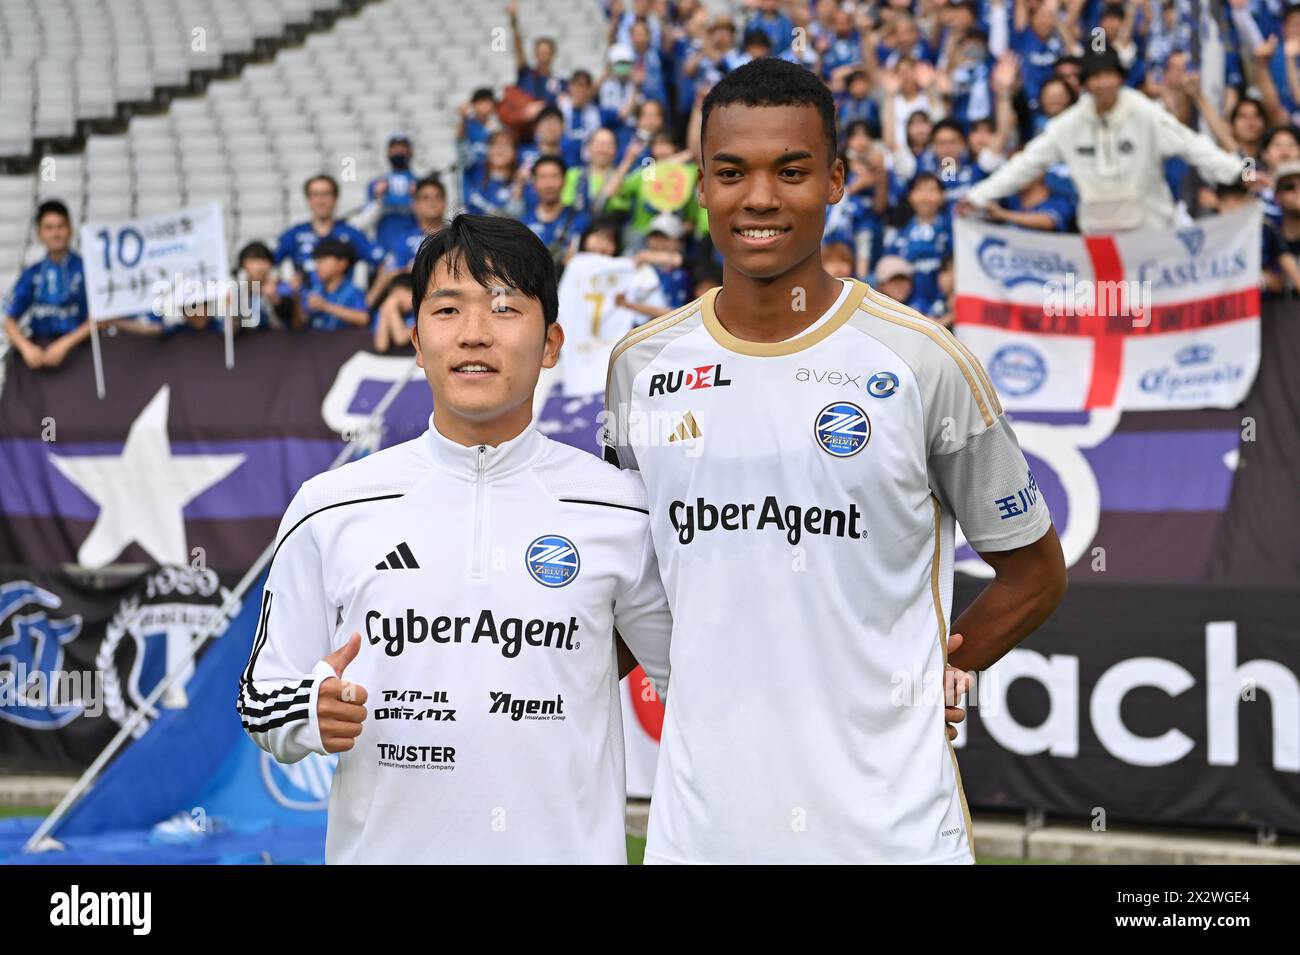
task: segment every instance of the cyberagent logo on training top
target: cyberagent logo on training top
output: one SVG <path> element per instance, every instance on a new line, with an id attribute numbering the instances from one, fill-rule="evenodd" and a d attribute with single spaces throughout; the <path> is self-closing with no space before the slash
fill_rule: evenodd
<path id="1" fill-rule="evenodd" d="M 863 409 L 855 404 L 847 402 L 837 402 L 826 406 L 818 414 L 815 420 L 814 431 L 817 442 L 826 452 L 836 457 L 847 457 L 857 454 L 869 441 L 871 430 L 870 421 Z"/>
<path id="2" fill-rule="evenodd" d="M 576 578 L 580 568 L 580 558 L 576 546 L 565 537 L 557 535 L 545 535 L 534 540 L 528 547 L 526 555 L 526 564 L 530 575 L 539 583 L 546 587 L 555 588 L 562 587 Z"/>

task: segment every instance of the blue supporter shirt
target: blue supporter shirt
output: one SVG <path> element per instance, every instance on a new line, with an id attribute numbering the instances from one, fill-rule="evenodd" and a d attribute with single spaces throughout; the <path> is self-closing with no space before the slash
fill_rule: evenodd
<path id="1" fill-rule="evenodd" d="M 1065 232 L 1075 215 L 1075 204 L 1065 196 L 1052 192 L 1043 201 L 1028 207 L 1023 206 L 1018 195 L 1012 195 L 1001 200 L 1001 205 L 1008 210 L 1023 212 L 1048 213 L 1053 219 L 1054 225 L 1052 231 Z M 1018 227 L 1011 223 L 1001 223 L 1013 227 Z"/>
<path id="2" fill-rule="evenodd" d="M 524 67 L 518 70 L 517 85 L 534 98 L 544 100 L 551 105 L 555 105 L 559 95 L 567 90 L 567 82 L 561 77 L 554 74 L 544 75 L 531 67 Z"/>
<path id="3" fill-rule="evenodd" d="M 893 231 L 886 241 L 888 253 L 901 256 L 912 264 L 914 272 L 912 297 L 906 304 L 927 316 L 941 313 L 945 301 L 937 283 L 942 261 L 952 252 L 952 225 L 946 216 L 940 215 L 934 223 L 921 222 L 915 216 L 899 229 Z"/>
<path id="4" fill-rule="evenodd" d="M 369 312 L 363 292 L 345 277 L 332 292 L 327 290 L 317 276 L 313 274 L 300 293 L 303 310 L 308 316 L 308 324 L 313 330 L 331 331 L 350 326 L 335 315 L 322 311 L 311 311 L 307 303 L 310 294 L 315 293 L 320 295 L 331 303 Z"/>
<path id="5" fill-rule="evenodd" d="M 75 329 L 87 320 L 88 306 L 82 258 L 70 249 L 59 262 L 46 257 L 25 269 L 3 304 L 5 313 L 20 322 L 24 315 L 30 315 L 29 336 L 33 339 L 55 339 Z"/>
<path id="6" fill-rule="evenodd" d="M 1056 62 L 1064 55 L 1064 48 L 1058 36 L 1054 32 L 1045 42 L 1032 29 L 1025 29 L 1015 35 L 1012 41 L 1012 48 L 1020 57 L 1024 93 L 1032 109 L 1037 109 L 1039 93 L 1042 85 L 1051 75 Z"/>
<path id="7" fill-rule="evenodd" d="M 353 226 L 337 219 L 325 236 L 317 235 L 310 221 L 299 223 L 290 227 L 280 236 L 274 258 L 276 266 L 288 258 L 300 271 L 314 272 L 313 256 L 317 245 L 323 238 L 339 239 L 350 243 L 357 252 L 358 260 L 369 263 L 373 267 L 378 266 L 383 260 L 383 251 L 362 232 Z"/>
<path id="8" fill-rule="evenodd" d="M 522 219 L 523 223 L 529 227 L 548 247 L 562 239 L 564 244 L 581 235 L 588 223 L 588 216 L 571 206 L 563 208 L 560 213 L 553 221 L 545 222 L 538 217 L 536 206 L 530 205 Z"/>
<path id="9" fill-rule="evenodd" d="M 489 177 L 486 164 L 478 164 L 468 172 L 466 179 L 466 191 L 464 200 L 467 212 L 482 215 L 501 215 L 510 200 L 513 182 L 510 178 L 495 178 Z"/>

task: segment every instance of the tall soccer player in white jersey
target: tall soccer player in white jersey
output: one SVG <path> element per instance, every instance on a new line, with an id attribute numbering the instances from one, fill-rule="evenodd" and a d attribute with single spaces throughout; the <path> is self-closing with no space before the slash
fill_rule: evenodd
<path id="1" fill-rule="evenodd" d="M 544 245 L 527 227 L 508 219 L 462 215 L 423 242 L 411 278 L 418 317 L 411 339 L 434 396 L 435 412 L 424 435 L 307 480 L 288 508 L 275 544 L 252 654 L 240 684 L 237 706 L 247 733 L 281 763 L 317 754 L 340 753 L 329 802 L 326 860 L 345 863 L 626 862 L 624 761 L 618 677 L 633 668 L 619 635 L 658 684 L 666 675 L 670 618 L 649 532 L 645 494 L 639 478 L 539 434 L 532 419 L 533 392 L 542 366 L 553 366 L 562 344 L 554 265 Z"/>
<path id="2" fill-rule="evenodd" d="M 987 668 L 1040 625 L 1062 599 L 1066 584 L 1062 553 L 1047 510 L 989 379 L 975 358 L 948 331 L 858 281 L 833 278 L 822 266 L 820 250 L 826 207 L 844 196 L 845 167 L 838 157 L 832 95 L 810 71 L 777 59 L 760 59 L 731 72 L 710 91 L 702 109 L 700 201 L 725 264 L 722 288 L 629 334 L 612 353 L 607 390 L 606 455 L 623 467 L 641 470 L 649 497 L 653 538 L 674 620 L 670 688 L 648 831 L 646 862 L 841 862 L 970 863 L 974 845 L 956 759 L 944 726 L 943 680 L 951 604 L 954 520 L 997 576 L 953 625 L 951 662 L 967 672 Z"/>

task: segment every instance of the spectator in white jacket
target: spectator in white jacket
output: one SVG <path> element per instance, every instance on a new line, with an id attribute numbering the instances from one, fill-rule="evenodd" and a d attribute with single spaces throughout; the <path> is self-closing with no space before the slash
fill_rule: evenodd
<path id="1" fill-rule="evenodd" d="M 1174 221 L 1174 202 L 1164 177 L 1163 160 L 1179 155 L 1209 182 L 1227 182 L 1242 175 L 1242 160 L 1186 126 L 1157 103 L 1125 85 L 1125 71 L 1113 48 L 1084 56 L 1084 82 L 1087 95 L 1056 117 L 1016 155 L 991 176 L 972 188 L 958 207 L 959 214 L 983 209 L 993 201 L 1014 194 L 1057 163 L 1066 163 L 1079 194 L 1077 217 L 1082 233 L 1109 233 L 1138 229 L 1172 228 Z"/>

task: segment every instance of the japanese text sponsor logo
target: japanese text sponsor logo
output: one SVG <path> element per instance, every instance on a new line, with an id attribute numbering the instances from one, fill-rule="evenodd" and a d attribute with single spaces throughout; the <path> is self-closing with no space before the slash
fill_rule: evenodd
<path id="1" fill-rule="evenodd" d="M 870 421 L 863 409 L 855 404 L 847 402 L 838 402 L 828 405 L 819 412 L 814 422 L 814 432 L 818 445 L 825 451 L 835 457 L 851 457 L 863 449 L 869 441 L 871 433 Z"/>
<path id="2" fill-rule="evenodd" d="M 576 617 L 572 616 L 567 620 L 525 619 L 518 617 L 497 618 L 491 610 L 482 610 L 476 617 L 441 615 L 430 618 L 418 613 L 414 608 L 408 608 L 402 613 L 391 618 L 376 610 L 369 610 L 365 616 L 365 633 L 372 646 L 383 644 L 385 654 L 394 657 L 399 656 L 410 645 L 419 645 L 427 641 L 442 645 L 489 642 L 498 648 L 504 658 L 517 658 L 524 645 L 565 651 L 581 649 L 581 640 L 574 640 L 579 626 Z"/>
<path id="3" fill-rule="evenodd" d="M 998 510 L 1000 520 L 1005 520 L 1026 514 L 1038 504 L 1040 497 L 1038 485 L 1032 471 L 1027 471 L 1026 484 L 1012 494 L 995 499 L 993 503 Z"/>
<path id="4" fill-rule="evenodd" d="M 557 535 L 544 535 L 529 543 L 526 554 L 526 566 L 531 577 L 544 586 L 552 588 L 564 586 L 576 578 L 580 567 L 580 559 L 577 548 L 568 538 Z"/>
<path id="5" fill-rule="evenodd" d="M 381 702 L 386 705 L 374 709 L 374 720 L 397 720 L 447 722 L 456 722 L 456 709 L 445 706 L 449 703 L 447 691 L 398 690 L 386 689 L 381 691 Z"/>
<path id="6" fill-rule="evenodd" d="M 550 721 L 561 721 L 565 720 L 563 695 L 557 694 L 554 698 L 534 699 L 519 697 L 504 691 L 489 691 L 491 702 L 489 713 L 508 715 L 511 721 L 516 722 L 523 720 Z"/>
<path id="7" fill-rule="evenodd" d="M 699 390 L 717 387 L 726 387 L 732 384 L 731 379 L 725 376 L 722 365 L 718 363 L 651 375 L 648 390 L 648 397 L 653 397 L 676 393 L 682 390 Z"/>
<path id="8" fill-rule="evenodd" d="M 1011 397 L 1021 397 L 1029 395 L 1041 388 L 1047 377 L 1046 361 L 1036 349 L 1020 344 L 1008 344 L 997 350 L 988 364 L 989 375 L 999 391 Z"/>
<path id="9" fill-rule="evenodd" d="M 680 500 L 671 501 L 668 511 L 670 523 L 676 532 L 679 543 L 689 545 L 699 534 L 717 531 L 734 531 L 781 532 L 790 545 L 797 545 L 805 535 L 845 538 L 866 538 L 868 534 L 862 512 L 852 501 L 847 509 L 815 506 L 782 505 L 774 495 L 769 495 L 760 503 L 734 503 L 712 504 L 701 497 L 690 503 Z"/>
<path id="10" fill-rule="evenodd" d="M 376 743 L 378 754 L 377 764 L 382 767 L 406 769 L 440 770 L 447 771 L 455 769 L 456 748 L 449 746 L 394 744 L 394 743 Z"/>
<path id="11" fill-rule="evenodd" d="M 1074 262 L 1061 256 L 1059 252 L 1049 252 L 1026 245 L 1012 244 L 1002 238 L 988 237 L 977 248 L 977 259 L 981 268 L 987 276 L 1008 288 L 1024 284 L 1043 284 L 1055 275 L 1079 271 Z"/>

